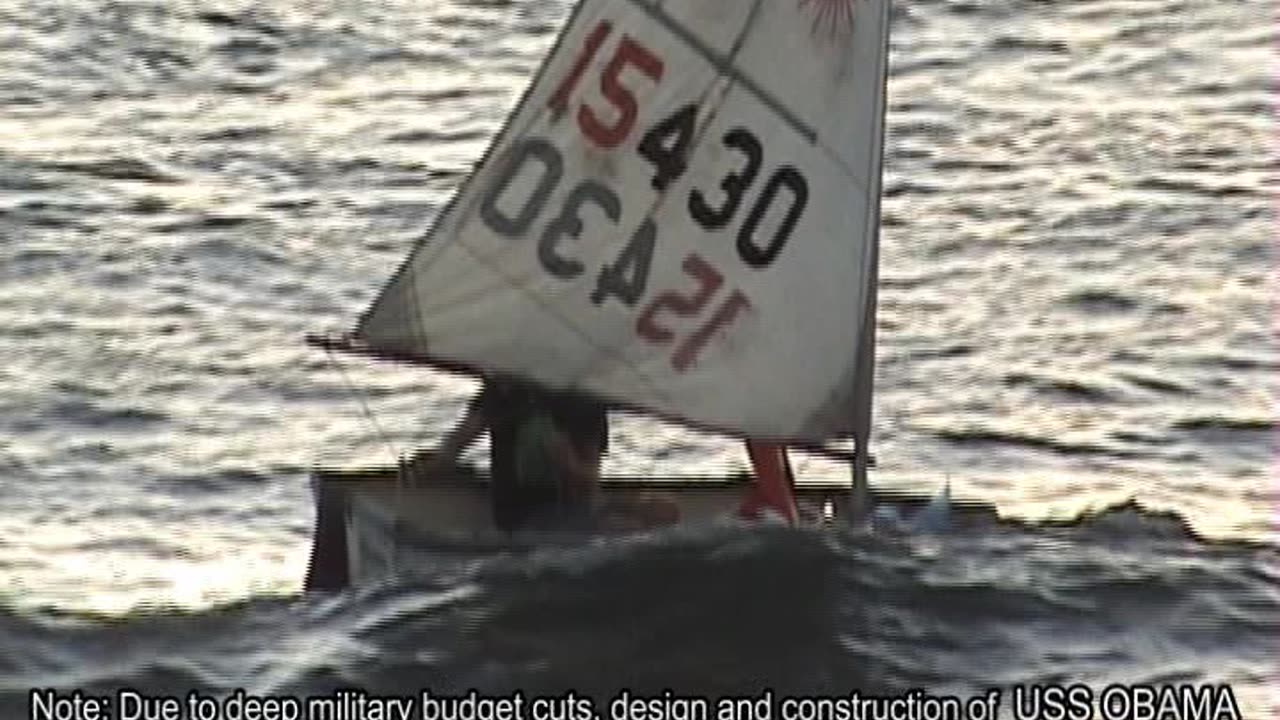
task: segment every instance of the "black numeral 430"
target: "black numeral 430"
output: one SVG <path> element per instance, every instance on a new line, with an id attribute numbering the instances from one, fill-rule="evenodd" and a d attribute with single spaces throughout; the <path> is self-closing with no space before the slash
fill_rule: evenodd
<path id="1" fill-rule="evenodd" d="M 789 165 L 783 165 L 773 172 L 737 233 L 737 249 L 742 260 L 751 267 L 761 269 L 769 267 L 783 250 L 805 210 L 809 196 L 808 184 L 801 171 Z M 708 231 L 719 231 L 730 225 L 737 215 L 746 194 L 754 185 L 763 163 L 764 149 L 759 139 L 748 129 L 734 126 L 720 139 L 723 145 L 742 157 L 741 164 L 720 182 L 720 202 L 713 202 L 706 191 L 694 187 L 689 194 L 688 207 L 692 219 Z M 637 146 L 637 152 L 654 167 L 655 173 L 651 181 L 653 189 L 663 192 L 686 172 L 697 133 L 697 104 L 687 104 L 650 128 Z M 757 236 L 760 224 L 780 194 L 785 190 L 790 200 L 782 220 L 770 238 L 763 245 Z"/>

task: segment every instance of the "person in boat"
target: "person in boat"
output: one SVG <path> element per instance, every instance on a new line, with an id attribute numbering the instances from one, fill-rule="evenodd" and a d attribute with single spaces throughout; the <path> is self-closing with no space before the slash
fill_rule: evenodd
<path id="1" fill-rule="evenodd" d="M 507 532 L 523 529 L 636 530 L 671 524 L 678 520 L 679 510 L 672 500 L 654 493 L 624 501 L 602 502 L 599 488 L 601 460 L 608 447 L 608 411 L 605 405 L 576 393 L 551 391 L 519 380 L 488 378 L 454 429 L 447 434 L 435 453 L 424 453 L 431 473 L 451 464 L 488 429 L 490 437 L 491 501 L 495 525 Z"/>
<path id="2" fill-rule="evenodd" d="M 509 532 L 531 526 L 575 526 L 589 523 L 598 505 L 600 466 L 608 445 L 607 407 L 576 393 L 551 391 L 519 380 L 488 378 L 467 407 L 461 420 L 445 437 L 429 461 L 436 467 L 452 463 L 487 430 L 490 435 L 491 500 L 495 525 Z"/>

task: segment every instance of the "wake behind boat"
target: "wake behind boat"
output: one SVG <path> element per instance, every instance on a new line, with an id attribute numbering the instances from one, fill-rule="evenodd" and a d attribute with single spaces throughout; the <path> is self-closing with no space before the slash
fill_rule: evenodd
<path id="1" fill-rule="evenodd" d="M 674 5 L 650 0 L 582 0 L 573 11 L 532 84 L 472 173 L 349 335 L 310 338 L 320 347 L 477 376 L 510 378 L 747 440 L 754 473 L 748 480 L 674 484 L 652 481 L 604 482 L 604 506 L 638 492 L 662 490 L 687 523 L 766 507 L 792 522 L 826 522 L 867 501 L 889 10 L 889 0 L 692 0 Z M 312 577 L 359 578 L 391 565 L 403 546 L 464 538 L 512 542 L 494 529 L 481 479 L 460 467 L 423 473 L 406 460 L 395 468 L 315 473 L 319 518 L 313 565 Z M 797 446 L 848 460 L 854 479 L 796 485 L 784 453 Z M 853 438 L 853 452 L 830 449 L 828 440 Z"/>

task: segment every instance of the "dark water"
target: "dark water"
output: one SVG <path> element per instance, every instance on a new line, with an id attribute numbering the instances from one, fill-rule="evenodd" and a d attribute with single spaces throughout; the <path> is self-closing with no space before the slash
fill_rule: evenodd
<path id="1" fill-rule="evenodd" d="M 1119 508 L 1075 523 L 1028 527 L 1011 524 L 927 535 L 875 532 L 810 533 L 780 529 L 686 532 L 572 550 L 464 559 L 418 577 L 331 596 L 250 601 L 214 610 L 140 613 L 123 619 L 54 612 L 6 614 L 0 627 L 6 646 L 20 649 L 0 662 L 5 718 L 24 712 L 27 686 L 53 686 L 109 696 L 122 686 L 182 696 L 192 689 L 219 696 L 240 688 L 256 694 L 324 694 L 355 686 L 373 694 L 464 693 L 475 687 L 494 693 L 556 694 L 570 689 L 596 696 L 599 709 L 618 691 L 757 695 L 768 687 L 780 693 L 905 693 L 915 688 L 965 697 L 1020 684 L 1082 682 L 1100 690 L 1109 683 L 1228 683 L 1247 718 L 1273 716 L 1276 638 L 1280 636 L 1280 557 L 1274 547 L 1208 542 L 1191 537 L 1176 519 Z"/>
<path id="2" fill-rule="evenodd" d="M 944 536 L 714 532 L 522 557 L 475 557 L 403 582 L 317 600 L 298 596 L 313 515 L 305 477 L 312 463 L 355 465 L 439 437 L 473 389 L 459 379 L 327 358 L 299 343 L 303 331 L 349 327 L 481 151 L 552 39 L 567 3 L 403 0 L 204 4 L 191 1 L 11 0 L 0 5 L 0 718 L 25 718 L 27 687 L 302 692 L 352 685 L 379 692 L 433 689 L 742 692 L 777 690 L 974 692 L 1031 681 L 1231 683 L 1246 718 L 1274 716 L 1280 600 L 1276 552 L 1274 273 L 1273 7 L 1260 1 L 898 2 L 893 25 L 875 438 L 880 486 L 931 494 L 949 477 L 956 497 L 980 499 L 1030 524 L 958 530 Z M 739 446 L 639 418 L 616 425 L 609 470 L 636 474 L 721 472 L 743 467 Z M 1131 499 L 1140 504 L 1074 525 L 1059 523 Z M 843 472 L 811 460 L 802 476 Z"/>

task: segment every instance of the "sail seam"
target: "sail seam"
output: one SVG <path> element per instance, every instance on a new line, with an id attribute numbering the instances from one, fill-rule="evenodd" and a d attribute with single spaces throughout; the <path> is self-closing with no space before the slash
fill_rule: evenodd
<path id="1" fill-rule="evenodd" d="M 718 72 L 698 96 L 698 107 L 707 107 L 708 113 L 697 129 L 691 147 L 686 156 L 691 156 L 701 148 L 714 121 L 718 117 L 735 85 L 739 76 L 731 73 Z M 753 28 L 764 0 L 754 0 L 754 4 L 726 59 L 727 66 L 731 66 Z M 657 194 L 645 214 L 646 218 L 652 220 L 670 193 L 666 190 Z M 708 103 L 708 99 L 715 95 L 717 86 L 722 78 L 726 81 L 722 90 L 712 103 Z M 638 369 L 633 368 L 648 383 L 656 387 L 655 382 L 642 375 Z M 589 369 L 597 367 L 599 363 L 593 362 L 585 366 Z M 718 71 L 723 69 L 723 65 L 712 63 Z M 561 317 L 562 321 L 569 323 L 569 319 Z M 643 4 L 645 0 L 634 0 Z M 655 7 L 662 2 L 658 0 Z"/>
<path id="2" fill-rule="evenodd" d="M 727 57 L 717 52 L 706 44 L 686 27 L 677 21 L 660 8 L 638 0 L 626 0 L 632 5 L 640 8 L 649 16 L 700 54 L 720 73 L 744 85 L 766 105 L 789 124 L 794 130 L 812 143 L 817 143 L 817 134 L 815 130 L 792 113 L 776 98 L 757 84 L 734 65 L 731 57 Z"/>
<path id="3" fill-rule="evenodd" d="M 529 290 L 526 285 L 502 272 L 501 268 L 476 252 L 464 242 L 457 242 L 456 246 L 466 252 L 478 264 L 486 267 L 506 281 L 507 286 L 518 291 L 544 310 L 548 316 L 556 318 L 563 325 L 596 351 L 598 356 L 606 356 L 615 358 L 619 364 L 628 368 L 656 395 L 662 398 L 664 403 L 671 404 L 673 399 L 667 392 L 663 391 L 656 381 L 647 376 L 637 365 L 617 350 L 596 343 L 591 336 L 559 312 L 536 293 Z"/>
<path id="4" fill-rule="evenodd" d="M 738 48 L 734 47 L 734 53 L 728 56 L 722 54 L 710 47 L 685 26 L 665 12 L 660 6 L 639 0 L 625 0 L 639 8 L 657 22 L 682 40 L 705 59 L 719 72 L 733 81 L 740 83 L 780 117 L 800 135 L 812 144 L 822 150 L 827 157 L 843 170 L 855 185 L 862 185 L 856 172 L 842 156 L 819 138 L 816 130 L 788 110 L 782 102 L 758 84 L 735 65 L 734 60 Z M 760 6 L 758 2 L 752 11 L 752 21 Z"/>

